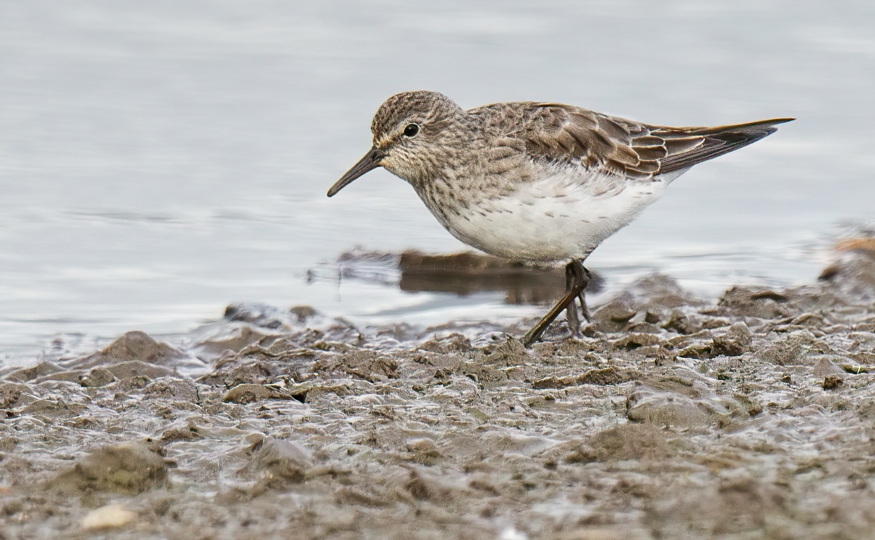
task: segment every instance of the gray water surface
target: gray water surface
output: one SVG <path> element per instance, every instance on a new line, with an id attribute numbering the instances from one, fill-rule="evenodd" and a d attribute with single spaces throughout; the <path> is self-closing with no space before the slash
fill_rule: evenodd
<path id="1" fill-rule="evenodd" d="M 652 123 L 690 125 L 730 123 L 769 117 L 799 117 L 764 142 L 696 168 L 673 184 L 665 197 L 596 251 L 587 263 L 616 288 L 650 271 L 666 272 L 697 293 L 714 296 L 734 283 L 794 284 L 815 280 L 842 223 L 868 222 L 875 211 L 875 155 L 871 150 L 871 127 L 875 122 L 875 3 L 782 0 L 774 2 L 400 2 L 128 2 L 86 0 L 0 3 L 0 362 L 28 358 L 50 349 L 56 336 L 64 347 L 85 347 L 133 328 L 161 334 L 183 334 L 202 322 L 218 318 L 231 301 L 252 301 L 284 306 L 303 304 L 362 323 L 397 321 L 428 324 L 455 319 L 510 318 L 539 313 L 541 306 L 504 306 L 501 294 L 457 295 L 407 292 L 372 281 L 335 279 L 335 259 L 353 246 L 389 253 L 409 248 L 443 254 L 466 249 L 436 223 L 407 185 L 384 171 L 373 172 L 329 201 L 325 190 L 369 148 L 369 120 L 381 101 L 397 91 L 422 88 L 442 91 L 466 107 L 505 100 L 545 100 L 565 102 Z"/>

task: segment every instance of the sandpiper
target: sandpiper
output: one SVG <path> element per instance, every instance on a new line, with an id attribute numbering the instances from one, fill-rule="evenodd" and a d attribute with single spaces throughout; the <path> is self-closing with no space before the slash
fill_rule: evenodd
<path id="1" fill-rule="evenodd" d="M 393 95 L 380 106 L 372 122 L 373 145 L 369 152 L 328 190 L 329 198 L 370 170 L 381 167 L 410 183 L 429 210 L 451 234 L 466 244 L 492 255 L 520 261 L 566 262 L 566 293 L 521 340 L 529 347 L 565 308 L 571 335 L 578 335 L 580 326 L 574 299 L 578 299 L 585 319 L 590 320 L 583 293 L 590 277 L 582 262 L 600 243 L 633 220 L 647 206 L 656 200 L 673 180 L 697 164 L 748 145 L 777 131 L 774 126 L 794 119 L 782 118 L 713 127 L 668 127 L 645 124 L 558 103 L 530 102 L 498 103 L 465 110 L 443 94 L 430 91 L 411 91 Z"/>

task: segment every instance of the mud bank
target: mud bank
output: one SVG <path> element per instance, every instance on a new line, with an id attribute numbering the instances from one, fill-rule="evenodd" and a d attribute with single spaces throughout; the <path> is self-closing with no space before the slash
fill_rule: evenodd
<path id="1" fill-rule="evenodd" d="M 875 262 L 865 254 L 851 254 L 828 270 L 819 284 L 787 290 L 733 287 L 716 303 L 703 303 L 663 276 L 649 276 L 598 308 L 583 340 L 562 340 L 563 325 L 555 325 L 547 341 L 526 351 L 517 340 L 532 320 L 504 329 L 486 324 L 420 329 L 403 325 L 361 329 L 301 307 L 286 311 L 251 305 L 230 306 L 223 321 L 180 350 L 133 331 L 95 354 L 0 372 L 0 539 L 117 536 L 129 538 L 641 538 L 870 538 L 875 517 L 875 302 Z"/>

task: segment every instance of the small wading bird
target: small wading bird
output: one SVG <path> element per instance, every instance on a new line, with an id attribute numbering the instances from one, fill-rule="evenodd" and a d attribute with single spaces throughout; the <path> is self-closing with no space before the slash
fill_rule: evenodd
<path id="1" fill-rule="evenodd" d="M 583 293 L 590 277 L 582 262 L 603 241 L 629 223 L 675 179 L 696 164 L 744 147 L 777 131 L 774 126 L 794 119 L 784 118 L 713 127 L 669 127 L 649 125 L 562 104 L 531 102 L 498 103 L 465 110 L 440 92 L 416 91 L 394 94 L 381 105 L 372 121 L 373 147 L 328 190 L 329 198 L 373 168 L 382 167 L 410 184 L 433 215 L 456 239 L 492 255 L 514 260 L 548 262 L 566 261 L 566 293 L 521 340 L 528 348 L 565 308 L 572 336 L 580 334 L 575 298 L 580 302 L 583 316 L 590 320 Z"/>

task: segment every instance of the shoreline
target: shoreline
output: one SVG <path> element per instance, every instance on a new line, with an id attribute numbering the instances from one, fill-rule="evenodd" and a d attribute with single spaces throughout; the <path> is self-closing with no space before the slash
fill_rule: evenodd
<path id="1" fill-rule="evenodd" d="M 875 259 L 858 249 L 834 264 L 819 283 L 786 289 L 732 287 L 716 303 L 700 300 L 663 275 L 644 277 L 597 308 L 582 340 L 561 340 L 564 324 L 553 324 L 545 341 L 525 350 L 513 336 L 523 335 L 530 320 L 504 326 L 486 323 L 420 328 L 402 324 L 360 329 L 302 306 L 285 311 L 247 304 L 229 307 L 223 323 L 203 333 L 186 351 L 177 349 L 140 332 L 129 332 L 94 354 L 0 372 L 0 507 L 4 533 L 16 537 L 84 534 L 90 531 L 124 531 L 126 537 L 385 536 L 460 538 L 525 538 L 789 537 L 824 538 L 866 535 L 875 516 L 875 406 Z"/>

